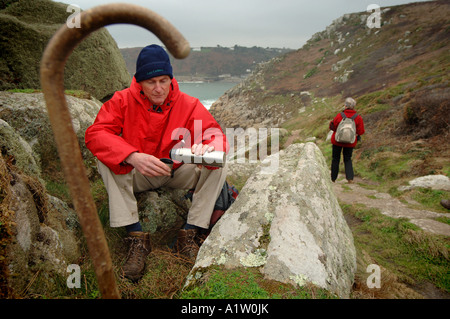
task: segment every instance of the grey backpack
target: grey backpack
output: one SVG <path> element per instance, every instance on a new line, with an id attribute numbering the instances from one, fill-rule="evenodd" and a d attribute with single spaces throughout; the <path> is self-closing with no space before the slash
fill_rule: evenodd
<path id="1" fill-rule="evenodd" d="M 336 131 L 335 140 L 340 143 L 346 143 L 351 144 L 355 142 L 356 138 L 356 126 L 354 120 L 358 115 L 357 113 L 355 114 L 350 118 L 347 117 L 344 112 L 341 112 L 342 120 L 339 124 Z"/>

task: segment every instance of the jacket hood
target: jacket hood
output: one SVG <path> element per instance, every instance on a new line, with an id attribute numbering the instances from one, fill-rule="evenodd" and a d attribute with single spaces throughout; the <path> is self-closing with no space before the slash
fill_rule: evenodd
<path id="1" fill-rule="evenodd" d="M 142 106 L 148 107 L 149 103 L 143 92 L 142 85 L 137 82 L 135 77 L 133 77 L 132 82 L 130 86 L 130 90 L 133 96 L 139 104 L 144 105 Z M 174 78 L 171 80 L 171 84 L 169 94 L 165 101 L 163 105 L 164 108 L 170 107 L 170 105 L 174 103 L 178 98 L 180 93 L 178 81 Z"/>
<path id="2" fill-rule="evenodd" d="M 177 81 L 173 79 L 166 102 L 151 112 L 153 107 L 141 92 L 142 87 L 134 78 L 129 88 L 116 92 L 112 98 L 103 104 L 93 124 L 86 130 L 85 141 L 88 148 L 94 155 L 100 161 L 110 168 L 116 174 L 127 174 L 134 168 L 130 165 L 123 162 L 132 152 L 139 152 L 153 155 L 158 158 L 166 158 L 170 156 L 170 151 L 181 142 L 181 137 L 191 140 L 191 144 L 195 142 L 213 145 L 216 150 L 228 151 L 229 144 L 219 125 L 198 99 L 190 96 L 180 91 Z M 196 121 L 201 121 L 200 125 Z"/>

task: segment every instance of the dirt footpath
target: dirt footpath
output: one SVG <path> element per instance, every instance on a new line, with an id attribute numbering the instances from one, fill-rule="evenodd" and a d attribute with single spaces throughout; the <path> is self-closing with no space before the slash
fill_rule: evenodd
<path id="1" fill-rule="evenodd" d="M 368 182 L 356 177 L 354 183 L 349 185 L 346 180 L 338 179 L 333 185 L 334 191 L 340 202 L 348 204 L 357 203 L 363 204 L 369 208 L 377 208 L 385 215 L 395 218 L 408 218 L 410 222 L 431 233 L 450 236 L 450 225 L 436 221 L 435 218 L 442 216 L 448 217 L 448 214 L 410 208 L 399 200 L 390 196 L 389 194 L 379 192 L 361 187 L 358 183 L 366 184 Z M 381 290 L 377 292 L 374 296 L 369 295 L 374 292 L 361 289 L 363 298 L 370 298 L 391 299 L 395 298 L 408 299 L 424 298 L 427 299 L 450 299 L 450 294 L 436 287 L 431 283 L 426 281 L 421 283 L 410 286 L 398 281 L 396 276 L 385 270 L 384 274 L 386 283 Z M 411 200 L 410 200 L 410 204 L 418 204 Z M 354 293 L 357 295 L 358 291 Z"/>
<path id="2" fill-rule="evenodd" d="M 369 190 L 358 185 L 358 182 L 364 182 L 362 179 L 355 178 L 354 183 L 349 185 L 345 179 L 342 180 L 338 179 L 333 185 L 334 192 L 340 201 L 347 204 L 358 203 L 363 204 L 370 208 L 377 208 L 385 215 L 396 218 L 404 217 L 410 220 L 410 222 L 418 226 L 424 230 L 436 234 L 450 236 L 450 225 L 436 221 L 435 218 L 443 216 L 448 218 L 448 214 L 434 212 L 425 210 L 413 209 L 408 206 L 397 199 L 392 197 L 386 193 L 380 193 L 374 190 Z M 411 204 L 415 204 L 412 200 Z"/>

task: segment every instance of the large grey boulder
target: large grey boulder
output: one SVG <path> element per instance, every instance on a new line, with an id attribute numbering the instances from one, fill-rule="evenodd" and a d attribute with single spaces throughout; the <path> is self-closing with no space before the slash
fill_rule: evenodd
<path id="1" fill-rule="evenodd" d="M 22 139 L 28 143 L 31 148 L 32 155 L 44 173 L 47 171 L 53 172 L 59 170 L 59 159 L 53 134 L 47 112 L 47 109 L 43 93 L 15 93 L 2 91 L 0 94 L 0 118 L 9 124 Z M 94 98 L 82 98 L 66 95 L 66 99 L 72 119 L 72 125 L 77 136 L 83 157 L 90 166 L 94 166 L 95 162 L 92 153 L 86 147 L 84 141 L 85 130 L 93 123 L 102 104 L 101 102 Z"/>
<path id="2" fill-rule="evenodd" d="M 73 13 L 68 4 L 47 0 L 22 0 L 18 1 L 12 1 L 0 11 L 0 55 L 0 90 L 17 89 L 41 89 L 39 72 L 42 55 L 50 39 Z M 131 82 L 131 78 L 126 68 L 125 62 L 116 43 L 105 27 L 101 28 L 82 41 L 73 51 L 67 61 L 64 72 L 64 87 L 69 90 L 82 90 L 88 92 L 98 99 L 103 100 L 115 92 L 129 86 Z"/>
<path id="3" fill-rule="evenodd" d="M 345 220 L 341 209 L 333 192 L 325 159 L 317 146 L 313 143 L 291 145 L 285 150 L 266 158 L 247 181 L 236 201 L 216 225 L 207 239 L 201 247 L 195 264 L 189 276 L 186 285 L 191 285 L 208 273 L 208 267 L 216 265 L 228 268 L 245 267 L 257 267 L 269 279 L 301 286 L 307 283 L 311 283 L 344 298 L 349 296 L 353 282 L 356 269 L 356 255 L 352 234 Z"/>
<path id="4" fill-rule="evenodd" d="M 429 188 L 437 190 L 441 190 L 450 191 L 450 178 L 444 175 L 428 175 L 426 176 L 422 176 L 414 179 L 408 182 L 409 186 L 403 186 L 399 187 L 399 190 L 403 191 L 412 189 L 417 188 Z"/>

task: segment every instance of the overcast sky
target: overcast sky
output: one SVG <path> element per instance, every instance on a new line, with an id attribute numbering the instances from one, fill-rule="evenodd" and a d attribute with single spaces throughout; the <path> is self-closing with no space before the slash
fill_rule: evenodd
<path id="1" fill-rule="evenodd" d="M 56 2 L 78 5 L 83 11 L 97 5 L 117 2 L 125 2 L 143 6 L 161 15 L 172 23 L 184 36 L 189 42 L 191 47 L 210 46 L 219 46 L 230 47 L 236 45 L 250 47 L 254 46 L 298 49 L 315 33 L 322 31 L 336 19 L 346 13 L 365 12 L 369 4 L 376 4 L 383 7 L 409 3 L 419 1 L 403 0 L 268 0 L 136 0 L 127 1 L 119 0 L 115 1 L 103 0 L 61 0 Z M 142 47 L 152 43 L 162 44 L 152 33 L 140 27 L 128 25 L 115 25 L 107 27 L 120 48 L 131 47 Z"/>

